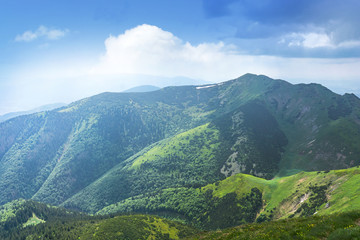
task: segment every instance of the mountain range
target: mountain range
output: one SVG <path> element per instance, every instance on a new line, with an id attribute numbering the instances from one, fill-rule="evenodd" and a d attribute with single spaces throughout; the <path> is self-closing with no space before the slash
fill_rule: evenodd
<path id="1" fill-rule="evenodd" d="M 149 92 L 104 93 L 78 101 L 54 110 L 16 117 L 0 123 L 0 203 L 5 204 L 15 199 L 24 198 L 94 214 L 126 212 L 152 213 L 162 216 L 180 219 L 202 229 L 212 229 L 223 228 L 256 221 L 260 222 L 283 218 L 312 215 L 317 212 L 327 214 L 350 210 L 349 204 L 354 204 L 355 195 L 350 198 L 351 192 L 341 192 L 342 186 L 346 189 L 357 180 L 358 171 L 356 166 L 360 165 L 360 99 L 352 94 L 339 95 L 318 84 L 294 84 L 260 75 L 247 74 L 236 79 L 216 84 L 189 86 L 167 87 Z M 331 202 L 336 198 L 340 202 Z"/>
<path id="2" fill-rule="evenodd" d="M 55 104 L 50 104 L 41 106 L 27 111 L 11 112 L 0 116 L 0 122 L 3 122 L 9 119 L 17 117 L 23 115 L 27 115 L 39 112 L 46 111 L 54 110 L 54 109 L 62 107 L 66 105 L 65 103 L 53 103 Z"/>

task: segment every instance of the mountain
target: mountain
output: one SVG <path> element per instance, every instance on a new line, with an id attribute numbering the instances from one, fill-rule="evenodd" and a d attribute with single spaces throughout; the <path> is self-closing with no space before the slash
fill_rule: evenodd
<path id="1" fill-rule="evenodd" d="M 248 174 L 265 179 L 294 174 L 301 171 L 323 171 L 357 166 L 360 162 L 360 100 L 353 94 L 337 95 L 319 84 L 303 84 L 293 85 L 281 80 L 276 80 L 260 75 L 247 74 L 239 78 L 222 83 L 197 86 L 166 87 L 157 91 L 141 93 L 104 93 L 72 103 L 59 109 L 14 118 L 0 124 L 0 204 L 19 198 L 31 199 L 95 214 L 105 207 L 140 196 L 182 187 L 197 189 L 240 173 Z M 260 195 L 263 191 L 259 188 L 251 192 L 244 192 L 244 198 L 252 199 L 248 208 L 258 211 Z M 241 218 L 246 222 L 255 219 L 253 214 Z M 231 195 L 223 201 L 233 202 L 235 196 Z M 206 223 L 210 229 L 211 223 Z"/>
<path id="2" fill-rule="evenodd" d="M 140 86 L 134 87 L 126 90 L 122 92 L 149 92 L 158 90 L 161 88 L 151 85 L 142 85 Z"/>
<path id="3" fill-rule="evenodd" d="M 13 112 L 5 114 L 0 116 L 0 122 L 3 122 L 7 120 L 18 116 L 31 114 L 33 113 L 45 111 L 48 111 L 65 106 L 67 104 L 63 103 L 53 103 L 55 104 L 50 104 L 41 106 L 37 108 L 27 111 Z"/>

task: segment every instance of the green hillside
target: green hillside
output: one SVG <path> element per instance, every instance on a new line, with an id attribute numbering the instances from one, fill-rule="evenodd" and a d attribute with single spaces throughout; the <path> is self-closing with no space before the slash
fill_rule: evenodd
<path id="1" fill-rule="evenodd" d="M 15 199 L 24 198 L 94 213 L 109 205 L 144 195 L 155 195 L 167 189 L 199 189 L 239 173 L 249 174 L 264 179 L 290 175 L 302 171 L 321 171 L 354 167 L 360 165 L 360 100 L 354 95 L 347 94 L 340 96 L 317 84 L 303 84 L 293 85 L 281 80 L 276 80 L 260 75 L 247 74 L 239 78 L 222 83 L 199 86 L 167 87 L 153 92 L 137 93 L 105 93 L 78 101 L 59 109 L 10 119 L 0 124 L 0 203 L 4 204 Z M 250 198 L 255 201 L 247 207 L 257 212 L 258 191 L 267 191 L 265 186 L 251 192 L 252 186 L 242 197 L 236 196 L 236 200 Z M 233 220 L 231 224 L 252 221 L 254 216 L 250 214 Z M 218 209 L 220 199 L 214 200 L 211 193 L 208 201 L 213 201 L 214 209 Z M 210 212 L 209 220 L 201 220 L 208 227 L 213 227 Z M 270 211 L 279 204 L 271 202 L 266 210 Z M 234 196 L 229 194 L 224 200 L 231 202 Z M 204 217 L 196 214 L 189 221 Z M 270 189 L 277 182 L 267 182 Z M 324 191 L 319 187 L 314 187 L 312 191 Z M 262 218 L 268 218 L 269 213 L 264 213 Z M 263 200 L 270 201 L 265 193 Z"/>
<path id="2" fill-rule="evenodd" d="M 315 172 L 302 172 L 291 176 L 267 180 L 244 174 L 238 174 L 221 181 L 198 188 L 171 188 L 151 193 L 139 195 L 108 206 L 97 213 L 100 214 L 133 212 L 150 213 L 184 220 L 199 228 L 206 229 L 215 229 L 229 227 L 251 222 L 261 222 L 282 219 L 349 212 L 360 209 L 360 198 L 357 194 L 360 190 L 360 171 L 357 167 L 352 169 Z"/>
<path id="3" fill-rule="evenodd" d="M 252 174 L 268 178 L 274 175 L 278 170 L 277 165 L 286 142 L 285 137 L 270 114 L 266 114 L 265 109 L 255 103 L 249 103 L 236 110 L 216 119 L 212 122 L 174 136 L 145 149 L 138 154 L 118 165 L 99 179 L 62 204 L 62 206 L 79 209 L 88 212 L 95 212 L 108 205 L 136 195 L 143 194 L 171 187 L 198 187 L 214 182 L 241 171 Z M 262 111 L 262 116 L 267 120 L 265 124 L 260 124 L 255 111 Z"/>

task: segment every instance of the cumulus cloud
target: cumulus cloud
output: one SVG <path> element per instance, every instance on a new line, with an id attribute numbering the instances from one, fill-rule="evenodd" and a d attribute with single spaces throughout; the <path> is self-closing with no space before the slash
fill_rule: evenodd
<path id="1" fill-rule="evenodd" d="M 322 79 L 328 81 L 342 79 L 357 79 L 360 75 L 360 69 L 353 66 L 360 63 L 359 58 L 351 58 L 347 61 L 341 61 L 337 59 L 288 58 L 272 56 L 248 55 L 240 54 L 236 47 L 222 42 L 212 43 L 203 43 L 196 45 L 186 42 L 175 36 L 171 32 L 165 31 L 158 27 L 144 24 L 128 30 L 117 36 L 111 36 L 105 40 L 106 51 L 96 66 L 91 69 L 91 74 L 102 75 L 131 74 L 140 74 L 171 77 L 182 76 L 216 82 L 234 78 L 249 72 L 268 75 L 272 77 L 288 80 L 295 79 L 306 79 L 318 82 Z M 324 47 L 339 47 L 345 45 L 356 45 L 358 42 L 344 42 L 335 44 L 330 35 L 314 33 L 296 33 L 283 40 L 288 44 L 296 45 L 310 49 Z M 325 70 L 330 67 L 331 71 Z"/>
<path id="2" fill-rule="evenodd" d="M 105 41 L 106 53 L 102 56 L 100 64 L 92 69 L 92 74 L 142 74 L 168 76 L 189 76 L 197 78 L 207 78 L 207 80 L 213 79 L 216 72 L 222 72 L 225 63 L 225 59 L 234 55 L 234 46 L 230 45 L 226 45 L 222 42 L 214 43 L 204 43 L 197 45 L 192 45 L 191 43 L 183 41 L 169 32 L 163 30 L 158 27 L 144 24 L 126 31 L 118 36 L 111 36 Z M 223 60 L 224 64 L 220 64 Z"/>
<path id="3" fill-rule="evenodd" d="M 15 41 L 20 42 L 29 42 L 35 40 L 39 38 L 44 38 L 48 40 L 55 40 L 59 39 L 63 37 L 67 34 L 69 30 L 67 29 L 63 30 L 57 29 L 50 29 L 44 26 L 40 26 L 37 30 L 33 31 L 30 30 L 26 31 L 22 34 L 20 34 L 15 37 Z"/>

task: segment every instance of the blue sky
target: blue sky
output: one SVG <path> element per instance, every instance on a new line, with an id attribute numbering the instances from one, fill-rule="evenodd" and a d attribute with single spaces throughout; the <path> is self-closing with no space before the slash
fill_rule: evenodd
<path id="1" fill-rule="evenodd" d="M 360 1 L 356 0 L 142 0 L 106 0 L 100 1 L 88 0 L 56 1 L 34 0 L 2 0 L 0 4 L 0 114 L 27 109 L 54 102 L 69 102 L 105 91 L 121 91 L 134 86 L 144 84 L 166 85 L 178 77 L 183 77 L 210 82 L 218 82 L 232 79 L 248 72 L 267 75 L 273 78 L 280 78 L 293 83 L 303 83 L 317 82 L 339 93 L 350 92 L 360 93 L 360 7 Z"/>

